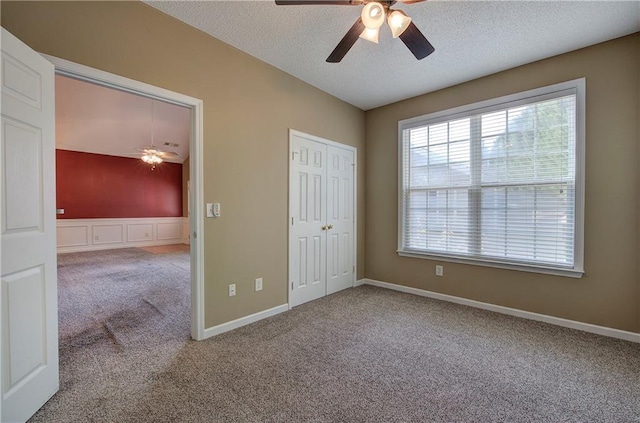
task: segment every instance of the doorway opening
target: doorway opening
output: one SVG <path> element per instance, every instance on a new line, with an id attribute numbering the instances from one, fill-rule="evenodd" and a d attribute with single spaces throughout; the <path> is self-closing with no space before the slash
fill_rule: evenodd
<path id="1" fill-rule="evenodd" d="M 45 55 L 55 65 L 56 101 L 62 84 L 88 87 L 91 91 L 84 100 L 76 98 L 67 99 L 72 115 L 88 114 L 94 104 L 113 106 L 116 112 L 98 119 L 96 131 L 76 133 L 63 125 L 56 129 L 56 162 L 59 168 L 63 161 L 75 172 L 89 171 L 88 178 L 72 172 L 56 185 L 58 193 L 72 187 L 64 199 L 57 195 L 58 288 L 60 387 L 68 396 L 87 388 L 98 374 L 111 381 L 102 391 L 111 392 L 123 379 L 122 371 L 128 374 L 125 379 L 134 380 L 133 371 L 141 382 L 153 380 L 154 372 L 175 358 L 175 350 L 188 342 L 189 336 L 196 340 L 204 339 L 203 270 L 202 112 L 201 100 Z M 174 152 L 162 157 L 162 163 L 147 163 L 141 158 L 151 150 Z M 74 143 L 85 144 L 88 138 L 98 138 L 98 148 L 94 151 L 80 148 Z M 73 124 L 86 130 L 90 125 L 81 119 Z M 56 104 L 56 120 L 60 126 L 59 113 L 66 109 Z"/>
<path id="2" fill-rule="evenodd" d="M 112 353 L 143 348 L 149 345 L 149 335 L 165 340 L 189 338 L 190 332 L 190 263 L 188 190 L 190 170 L 191 109 L 184 106 L 58 74 L 55 78 L 56 162 L 56 203 L 57 225 L 59 338 L 61 371 L 68 369 L 67 362 L 79 363 L 88 355 L 107 357 Z M 61 374 L 63 382 L 70 375 Z"/>
<path id="3" fill-rule="evenodd" d="M 55 65 L 56 78 L 64 77 L 75 82 L 88 83 L 95 87 L 105 88 L 116 91 L 115 99 L 122 98 L 122 94 L 129 94 L 135 96 L 136 100 L 150 106 L 146 110 L 147 119 L 153 122 L 153 132 L 138 129 L 143 147 L 152 141 L 154 145 L 166 142 L 170 145 L 160 147 L 172 151 L 177 151 L 182 163 L 182 187 L 183 194 L 180 203 L 182 207 L 182 222 L 179 227 L 174 217 L 164 217 L 152 222 L 129 222 L 121 227 L 120 239 L 127 242 L 139 242 L 145 248 L 160 247 L 165 244 L 162 250 L 146 251 L 147 254 L 156 254 L 161 251 L 168 252 L 166 244 L 174 244 L 176 249 L 189 247 L 188 262 L 190 273 L 189 280 L 190 330 L 191 338 L 198 340 L 204 339 L 203 236 L 203 167 L 202 162 L 203 140 L 203 101 L 195 98 L 51 56 L 42 55 Z M 187 111 L 188 130 L 184 145 L 174 146 L 175 140 L 157 138 L 155 134 L 163 134 L 160 119 L 156 130 L 156 117 L 164 116 L 167 121 L 177 120 L 176 111 Z M 114 231 L 107 225 L 100 226 L 99 221 L 96 230 L 93 226 L 87 237 L 91 236 L 90 243 L 113 241 Z M 115 147 L 124 150 L 121 155 L 128 155 L 143 167 L 140 151 L 136 151 L 136 147 L 125 143 Z M 153 171 L 146 169 L 149 173 L 161 172 L 162 166 Z M 159 196 L 149 195 L 151 202 Z M 104 192 L 103 196 L 108 196 L 111 192 Z M 151 269 L 150 278 L 155 274 Z M 148 243 L 145 238 L 152 238 Z M 169 160 L 166 167 L 172 164 Z M 186 247 L 178 247 L 182 243 Z"/>

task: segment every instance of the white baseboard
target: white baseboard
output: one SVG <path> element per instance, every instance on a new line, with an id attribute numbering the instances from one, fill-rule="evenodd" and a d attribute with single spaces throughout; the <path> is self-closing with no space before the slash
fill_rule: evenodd
<path id="1" fill-rule="evenodd" d="M 355 284 L 354 282 L 354 287 L 358 287 L 364 285 L 366 283 L 366 279 L 359 279 L 361 280 L 356 280 Z"/>
<path id="2" fill-rule="evenodd" d="M 205 329 L 204 334 L 204 339 L 250 324 L 258 321 L 281 313 L 289 310 L 289 304 L 284 304 L 266 310 L 243 317 L 238 319 Z"/>
<path id="3" fill-rule="evenodd" d="M 181 240 L 170 240 L 168 241 L 135 242 L 135 244 L 131 243 L 125 243 L 102 245 L 85 246 L 79 247 L 71 247 L 59 248 L 57 251 L 58 254 L 62 254 L 82 252 L 97 251 L 116 249 L 135 248 L 181 244 Z"/>
<path id="4" fill-rule="evenodd" d="M 356 282 L 356 286 L 365 284 L 393 290 L 435 299 L 491 311 L 532 320 L 539 321 L 555 325 L 628 341 L 638 343 L 640 343 L 640 333 L 636 333 L 590 324 L 521 310 L 497 305 L 439 293 L 370 279 L 362 279 Z"/>

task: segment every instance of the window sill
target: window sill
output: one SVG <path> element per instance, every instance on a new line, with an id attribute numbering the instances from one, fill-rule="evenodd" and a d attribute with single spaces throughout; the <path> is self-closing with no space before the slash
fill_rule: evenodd
<path id="1" fill-rule="evenodd" d="M 517 263 L 478 259 L 468 258 L 441 254 L 427 253 L 413 251 L 397 250 L 399 256 L 405 257 L 425 259 L 473 265 L 503 269 L 536 273 L 575 278 L 581 278 L 585 274 L 583 270 L 555 268 L 546 267 Z"/>

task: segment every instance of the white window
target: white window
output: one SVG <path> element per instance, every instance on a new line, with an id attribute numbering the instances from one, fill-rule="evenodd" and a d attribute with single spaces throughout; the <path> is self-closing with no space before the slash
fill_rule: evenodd
<path id="1" fill-rule="evenodd" d="M 399 122 L 399 255 L 423 257 L 579 277 L 583 274 L 584 132 L 584 78 L 423 116 Z"/>

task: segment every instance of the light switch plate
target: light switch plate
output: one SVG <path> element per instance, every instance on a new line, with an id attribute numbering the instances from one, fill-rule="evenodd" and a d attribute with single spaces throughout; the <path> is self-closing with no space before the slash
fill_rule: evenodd
<path id="1" fill-rule="evenodd" d="M 262 278 L 258 278 L 256 279 L 255 280 L 255 292 L 260 291 L 262 290 L 263 280 Z"/>

